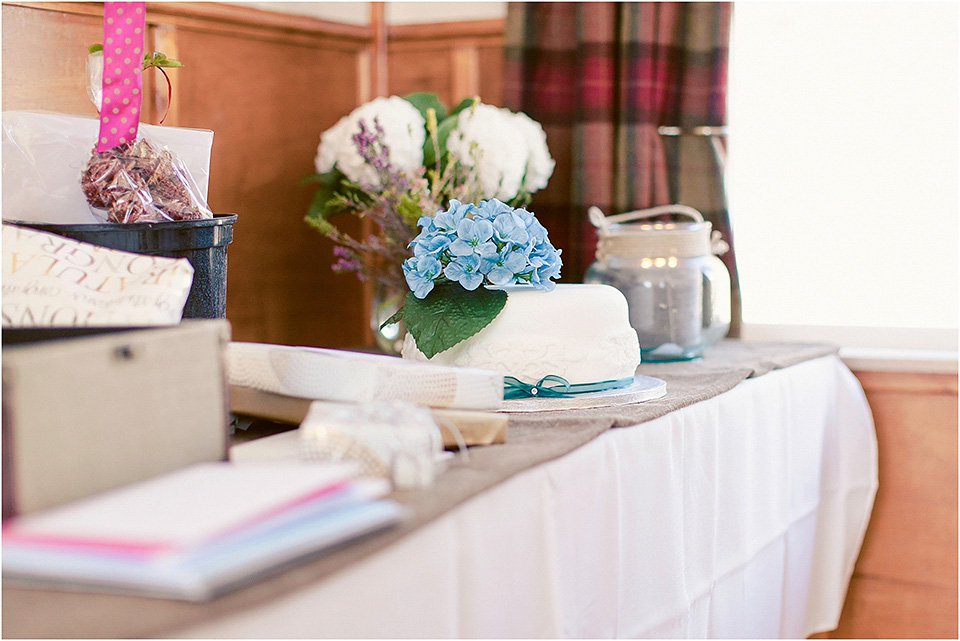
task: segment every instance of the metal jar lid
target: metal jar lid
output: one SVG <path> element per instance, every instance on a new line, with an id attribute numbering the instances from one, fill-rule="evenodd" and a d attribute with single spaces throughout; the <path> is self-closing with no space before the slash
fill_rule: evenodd
<path id="1" fill-rule="evenodd" d="M 598 230 L 599 238 L 596 253 L 596 260 L 604 261 L 610 256 L 629 258 L 692 258 L 724 253 L 729 247 L 720 237 L 720 232 L 713 232 L 711 223 L 704 220 L 698 210 L 682 205 L 667 205 L 606 217 L 598 207 L 591 207 L 588 211 L 590 221 Z M 690 217 L 692 221 L 667 222 L 637 221 L 666 214 L 674 214 Z"/>

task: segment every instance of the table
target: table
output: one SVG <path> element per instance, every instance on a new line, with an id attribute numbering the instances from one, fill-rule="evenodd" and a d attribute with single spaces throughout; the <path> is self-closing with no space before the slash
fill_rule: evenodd
<path id="1" fill-rule="evenodd" d="M 315 560 L 211 603 L 198 605 L 127 597 L 4 589 L 4 635 L 131 636 L 295 638 L 610 637 L 801 637 L 835 627 L 877 490 L 877 453 L 872 417 L 857 380 L 833 353 L 759 372 L 754 367 L 726 390 L 634 425 L 603 429 L 569 451 L 510 474 L 433 514 L 412 528 L 337 567 L 336 558 Z M 715 381 L 738 368 L 708 355 L 701 364 L 686 364 Z M 481 475 L 467 467 L 449 472 L 454 480 Z M 668 367 L 657 370 L 676 390 L 681 386 Z M 107 611 L 115 620 L 95 623 Z M 551 435 L 539 426 L 540 439 Z M 319 569 L 334 562 L 332 572 Z"/>

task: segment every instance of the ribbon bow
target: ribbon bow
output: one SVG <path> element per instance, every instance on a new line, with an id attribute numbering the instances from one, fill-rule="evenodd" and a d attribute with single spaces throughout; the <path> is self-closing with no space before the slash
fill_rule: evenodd
<path id="1" fill-rule="evenodd" d="M 525 383 L 514 377 L 510 376 L 504 376 L 504 399 L 510 399 L 537 397 L 561 398 L 569 396 L 571 385 L 566 379 L 556 375 L 547 375 L 534 384 Z"/>
<path id="2" fill-rule="evenodd" d="M 579 394 L 617 389 L 629 386 L 634 381 L 633 377 L 614 380 L 609 380 L 592 383 L 571 384 L 565 379 L 557 375 L 547 375 L 534 384 L 526 383 L 512 376 L 504 376 L 504 399 L 509 400 L 538 397 L 553 398 L 566 398 Z"/>

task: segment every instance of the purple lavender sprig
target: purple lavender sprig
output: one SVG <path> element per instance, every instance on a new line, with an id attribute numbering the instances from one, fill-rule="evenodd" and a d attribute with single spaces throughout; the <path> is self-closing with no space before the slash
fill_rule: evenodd
<path id="1" fill-rule="evenodd" d="M 376 171 L 379 179 L 379 185 L 363 185 L 364 191 L 371 192 L 377 189 L 392 190 L 399 192 L 409 191 L 411 187 L 411 179 L 404 173 L 396 170 L 390 161 L 390 148 L 385 139 L 385 132 L 379 121 L 379 117 L 374 117 L 372 130 L 363 119 L 358 120 L 359 131 L 351 137 L 359 154 L 367 164 Z"/>
<path id="2" fill-rule="evenodd" d="M 338 245 L 333 248 L 334 255 L 338 260 L 332 265 L 331 269 L 336 273 L 352 272 L 356 273 L 357 277 L 361 282 L 365 282 L 369 280 L 369 276 L 364 269 L 364 264 L 357 252 L 345 246 Z"/>
<path id="3" fill-rule="evenodd" d="M 337 259 L 332 267 L 336 273 L 354 272 L 361 281 L 377 281 L 387 286 L 401 290 L 406 287 L 401 265 L 410 255 L 409 243 L 417 233 L 416 221 L 426 213 L 431 214 L 441 208 L 431 191 L 429 182 L 422 169 L 419 175 L 410 176 L 396 168 L 390 161 L 390 147 L 385 141 L 385 133 L 377 117 L 371 125 L 362 119 L 358 121 L 358 131 L 351 137 L 358 153 L 365 163 L 376 170 L 378 184 L 355 183 L 343 178 L 343 187 L 334 194 L 330 202 L 334 210 L 353 214 L 373 224 L 375 231 L 361 240 L 345 233 L 324 219 L 312 220 L 315 226 L 335 243 L 334 254 Z"/>

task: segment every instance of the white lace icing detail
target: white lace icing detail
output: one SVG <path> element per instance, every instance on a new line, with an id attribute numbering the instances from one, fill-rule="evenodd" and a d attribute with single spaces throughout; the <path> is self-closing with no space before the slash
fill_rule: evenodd
<path id="1" fill-rule="evenodd" d="M 492 370 L 529 382 L 534 382 L 549 374 L 559 375 L 572 383 L 585 383 L 624 378 L 633 375 L 640 360 L 640 349 L 635 331 L 631 328 L 611 333 L 605 338 L 585 337 L 575 342 L 541 334 L 531 337 L 472 338 L 446 352 L 436 355 L 431 361 L 444 364 Z M 404 357 L 424 361 L 428 359 L 417 349 L 414 339 L 408 333 L 401 353 Z"/>

